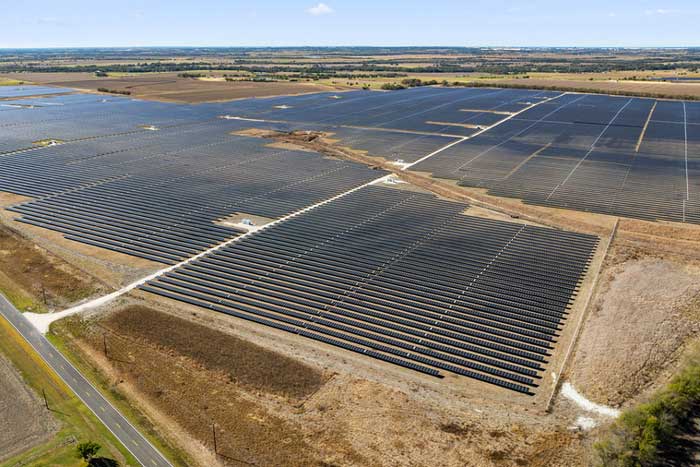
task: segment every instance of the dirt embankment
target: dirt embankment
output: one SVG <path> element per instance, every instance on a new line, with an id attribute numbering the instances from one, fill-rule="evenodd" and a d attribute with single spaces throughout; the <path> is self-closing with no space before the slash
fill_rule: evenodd
<path id="1" fill-rule="evenodd" d="M 59 308 L 97 293 L 104 291 L 104 287 L 86 274 L 78 270 L 59 258 L 42 249 L 8 228 L 0 224 L 0 290 L 22 310 L 40 311 L 53 308 Z"/>
<path id="2" fill-rule="evenodd" d="M 536 420 L 523 416 L 495 415 L 489 410 L 462 411 L 421 397 L 418 392 L 407 391 L 347 373 L 335 373 L 261 347 L 232 335 L 197 323 L 192 320 L 139 306 L 129 306 L 105 316 L 100 320 L 62 322 L 55 331 L 66 337 L 73 334 L 73 349 L 107 375 L 114 388 L 146 413 L 170 440 L 187 450 L 198 465 L 269 465 L 418 466 L 429 465 L 568 466 L 585 465 L 586 438 L 567 429 L 568 421 Z M 213 425 L 217 433 L 217 456 L 213 455 Z M 104 336 L 108 355 L 104 358 Z"/>

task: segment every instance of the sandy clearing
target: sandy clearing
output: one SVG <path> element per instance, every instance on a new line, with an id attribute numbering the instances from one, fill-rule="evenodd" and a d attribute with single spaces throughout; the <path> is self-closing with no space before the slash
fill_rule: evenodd
<path id="1" fill-rule="evenodd" d="M 585 389 L 588 396 L 597 402 L 615 406 L 620 406 L 652 387 L 667 368 L 677 361 L 685 345 L 700 329 L 697 315 L 688 312 L 700 293 L 700 268 L 671 260 L 651 257 L 631 258 L 607 267 L 601 280 L 601 288 L 583 330 L 569 375 L 572 384 Z M 615 253 L 619 256 L 624 246 L 618 246 Z"/>

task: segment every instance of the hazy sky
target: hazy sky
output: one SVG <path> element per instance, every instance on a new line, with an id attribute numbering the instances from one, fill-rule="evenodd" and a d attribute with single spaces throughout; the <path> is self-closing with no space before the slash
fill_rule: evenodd
<path id="1" fill-rule="evenodd" d="M 700 1 L 595 0 L 571 1 L 531 0 L 527 1 L 393 0 L 285 0 L 238 1 L 234 0 L 207 0 L 189 1 L 167 0 L 102 2 L 75 0 L 34 0 L 27 2 L 0 0 L 0 47 L 135 46 L 197 45 L 224 46 L 365 45 L 536 46 L 700 46 Z"/>

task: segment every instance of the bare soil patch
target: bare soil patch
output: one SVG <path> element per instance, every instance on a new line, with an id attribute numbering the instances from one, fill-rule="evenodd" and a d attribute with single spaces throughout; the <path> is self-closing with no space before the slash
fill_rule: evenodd
<path id="1" fill-rule="evenodd" d="M 24 383 L 20 374 L 9 361 L 0 354 L 0 461 L 10 458 L 48 440 L 59 428 L 59 424 L 46 409 L 42 400 Z"/>
<path id="2" fill-rule="evenodd" d="M 652 240 L 631 240 L 623 233 L 615 242 L 603 273 L 599 290 L 584 328 L 569 375 L 574 385 L 585 391 L 587 397 L 597 402 L 617 406 L 623 405 L 667 382 L 688 343 L 695 338 L 700 330 L 700 266 L 697 261 L 674 252 L 673 241 L 666 240 L 667 248 L 662 247 L 660 242 Z"/>
<path id="3" fill-rule="evenodd" d="M 588 90 L 603 93 L 619 93 L 644 96 L 656 96 L 664 98 L 700 98 L 700 85 L 691 83 L 674 83 L 654 81 L 601 80 L 594 80 L 590 81 L 570 79 L 556 79 L 538 78 L 536 79 L 511 79 L 479 80 L 480 83 L 492 83 L 496 85 L 509 85 L 534 88 L 543 87 L 550 87 L 563 90 L 576 91 L 584 91 Z"/>
<path id="4" fill-rule="evenodd" d="M 275 407 L 282 406 L 291 411 L 299 399 L 318 389 L 325 379 L 323 373 L 282 355 L 259 348 L 255 345 L 198 325 L 142 307 L 132 307 L 116 313 L 100 323 L 89 323 L 73 318 L 54 328 L 55 333 L 77 337 L 74 348 L 95 365 L 102 365 L 103 370 L 114 383 L 114 390 L 136 398 L 137 405 L 145 409 L 166 433 L 178 432 L 179 443 L 197 459 L 199 465 L 286 465 L 322 465 L 316 453 L 301 433 L 300 427 L 280 418 Z M 218 457 L 213 456 L 213 430 L 216 430 Z M 107 346 L 107 358 L 102 357 L 105 335 Z M 255 399 L 267 401 L 269 405 L 258 403 Z"/>

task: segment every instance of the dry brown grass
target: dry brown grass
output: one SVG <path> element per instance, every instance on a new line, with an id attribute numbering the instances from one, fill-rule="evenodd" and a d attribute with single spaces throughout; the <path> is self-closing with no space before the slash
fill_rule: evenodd
<path id="1" fill-rule="evenodd" d="M 162 429 L 162 433 L 192 454 L 198 465 L 213 465 L 213 426 L 216 426 L 218 461 L 223 465 L 316 466 L 322 464 L 316 450 L 310 445 L 301 428 L 293 422 L 280 417 L 277 411 L 293 412 L 302 399 L 316 392 L 326 382 L 323 373 L 285 356 L 262 348 L 254 344 L 180 318 L 141 306 L 132 306 L 113 313 L 98 323 L 73 318 L 60 323 L 52 330 L 63 338 L 68 337 L 71 350 L 99 367 L 109 380 L 114 382 L 113 391 L 121 397 L 127 397 Z M 103 357 L 104 336 L 106 336 L 107 358 Z"/>
<path id="2" fill-rule="evenodd" d="M 101 286 L 86 275 L 2 225 L 0 225 L 0 291 L 4 292 L 20 309 L 55 307 L 60 307 L 87 297 L 100 290 Z"/>
<path id="3" fill-rule="evenodd" d="M 167 352 L 175 352 L 193 360 L 210 370 L 221 371 L 233 382 L 249 389 L 269 392 L 277 395 L 294 398 L 303 398 L 318 390 L 325 381 L 322 373 L 291 358 L 268 350 L 233 336 L 219 332 L 207 327 L 142 306 L 134 305 L 112 315 L 101 324 L 114 332 L 156 347 Z"/>
<path id="4" fill-rule="evenodd" d="M 577 387 L 585 388 L 587 397 L 603 404 L 623 405 L 664 384 L 671 375 L 687 345 L 695 338 L 700 327 L 700 281 L 700 262 L 695 249 L 686 250 L 681 244 L 686 242 L 652 235 L 618 231 L 618 235 L 607 259 L 601 278 L 601 285 L 582 333 L 571 368 L 569 377 Z M 658 231 L 648 230 L 657 233 L 669 233 L 663 228 Z"/>

